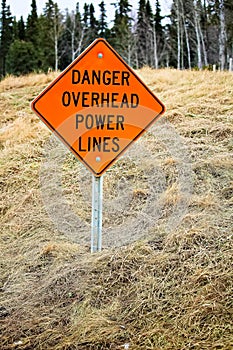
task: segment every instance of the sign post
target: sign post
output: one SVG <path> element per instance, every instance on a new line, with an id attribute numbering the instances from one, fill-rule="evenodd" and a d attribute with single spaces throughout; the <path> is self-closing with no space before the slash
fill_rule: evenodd
<path id="1" fill-rule="evenodd" d="M 130 146 L 164 113 L 165 108 L 162 103 L 118 54 L 104 39 L 97 39 L 78 57 L 43 91 L 33 100 L 31 105 L 32 109 L 49 128 L 93 174 L 93 195 L 91 247 L 91 251 L 101 251 L 102 207 L 102 176 Z"/>
<path id="2" fill-rule="evenodd" d="M 91 250 L 92 254 L 94 252 L 101 251 L 102 247 L 102 212 L 103 190 L 103 176 L 99 177 L 95 177 L 93 174 L 92 179 L 92 216 L 91 237 Z"/>

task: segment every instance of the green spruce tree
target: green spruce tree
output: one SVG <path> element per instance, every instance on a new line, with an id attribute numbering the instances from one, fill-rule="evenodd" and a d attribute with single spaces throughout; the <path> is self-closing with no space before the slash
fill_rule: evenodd
<path id="1" fill-rule="evenodd" d="M 40 23 L 37 12 L 37 7 L 36 0 L 32 0 L 31 5 L 31 11 L 27 18 L 25 30 L 25 35 L 23 33 L 23 25 L 22 21 L 20 24 L 21 28 L 21 34 L 25 36 L 24 40 L 29 43 L 32 43 L 34 50 L 30 51 L 36 55 L 31 57 L 32 62 L 37 62 L 37 69 L 43 69 L 43 42 L 41 42 L 41 34 L 42 32 L 40 27 Z"/>
<path id="2" fill-rule="evenodd" d="M 12 33 L 12 39 L 13 41 L 17 39 L 18 39 L 18 23 L 15 16 L 13 18 Z"/>
<path id="3" fill-rule="evenodd" d="M 225 2 L 225 14 L 226 24 L 227 42 L 226 41 L 227 48 L 227 52 L 228 62 L 227 62 L 229 65 L 229 60 L 232 59 L 233 59 L 233 27 L 232 23 L 233 13 L 233 0 L 229 0 Z"/>
<path id="4" fill-rule="evenodd" d="M 38 66 L 38 61 L 36 58 L 36 54 L 34 46 L 31 42 L 22 41 L 17 39 L 18 40 L 14 40 L 10 46 L 7 56 L 6 60 L 6 64 L 7 72 L 11 74 L 18 75 L 26 74 L 35 70 L 37 70 Z"/>
<path id="5" fill-rule="evenodd" d="M 132 56 L 132 49 L 131 51 L 132 45 L 132 19 L 130 15 L 132 5 L 130 5 L 128 0 L 121 0 L 114 6 L 116 7 L 115 12 L 114 24 L 110 32 L 110 36 L 109 40 L 112 45 L 119 54 L 125 59 L 128 64 L 131 64 Z"/>
<path id="6" fill-rule="evenodd" d="M 37 9 L 36 0 L 32 0 L 31 7 L 31 12 L 28 16 L 26 26 L 26 39 L 27 41 L 32 43 L 34 46 L 36 48 L 38 44 L 38 38 L 39 34 L 38 21 Z"/>
<path id="7" fill-rule="evenodd" d="M 148 33 L 146 15 L 146 1 L 144 0 L 139 0 L 139 6 L 137 15 L 136 32 L 136 40 L 137 46 L 136 50 L 137 56 L 137 65 L 136 63 L 137 68 L 139 68 L 147 64 L 147 39 Z"/>
<path id="8" fill-rule="evenodd" d="M 165 39 L 164 30 L 162 24 L 163 17 L 161 14 L 161 8 L 159 0 L 156 0 L 155 7 L 155 11 L 153 27 L 154 40 L 153 41 L 157 51 L 157 66 L 162 65 L 164 64 L 166 55 L 164 55 L 165 49 L 165 43 L 166 43 Z M 156 67 L 156 59 L 154 56 L 154 67 Z"/>
<path id="9" fill-rule="evenodd" d="M 89 6 L 86 2 L 84 5 L 83 22 L 84 26 L 87 30 L 89 23 L 89 19 L 90 15 Z"/>
<path id="10" fill-rule="evenodd" d="M 6 69 L 6 59 L 11 43 L 13 40 L 13 17 L 12 17 L 9 5 L 6 4 L 6 0 L 2 0 L 1 14 L 0 21 L 0 29 L 1 27 L 0 36 L 0 77 L 4 77 L 7 72 Z"/>
<path id="11" fill-rule="evenodd" d="M 106 12 L 105 5 L 104 1 L 101 1 L 100 5 L 99 3 L 100 13 L 100 17 L 98 23 L 98 35 L 103 38 L 107 39 L 108 35 L 108 29 L 107 20 L 106 22 L 107 17 Z"/>
<path id="12" fill-rule="evenodd" d="M 23 16 L 21 16 L 19 21 L 18 22 L 18 36 L 19 40 L 25 40 L 25 24 L 23 18 Z"/>
<path id="13" fill-rule="evenodd" d="M 93 5 L 91 2 L 89 10 L 90 12 L 89 33 L 89 43 L 90 43 L 98 37 L 98 22 L 95 16 L 95 10 Z"/>
<path id="14" fill-rule="evenodd" d="M 58 7 L 57 3 L 52 0 L 48 0 L 45 5 L 44 11 L 42 16 L 41 16 L 39 21 L 40 25 L 40 33 L 41 31 L 40 39 L 41 45 L 43 49 L 42 56 L 43 54 L 43 69 L 46 71 L 51 68 L 57 70 L 59 64 L 59 60 L 61 53 L 59 47 L 61 40 L 64 28 L 63 23 L 63 17 Z"/>

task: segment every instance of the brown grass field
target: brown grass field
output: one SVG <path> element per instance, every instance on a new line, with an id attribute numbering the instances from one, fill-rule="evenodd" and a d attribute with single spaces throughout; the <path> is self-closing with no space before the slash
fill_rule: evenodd
<path id="1" fill-rule="evenodd" d="M 141 157 L 138 163 L 134 160 L 135 155 L 122 158 L 104 176 L 103 249 L 101 253 L 90 254 L 91 178 L 72 154 L 66 154 L 62 167 L 62 188 L 63 194 L 73 211 L 85 225 L 77 229 L 78 233 L 60 232 L 47 213 L 41 194 L 40 176 L 43 160 L 46 156 L 45 148 L 50 132 L 30 110 L 30 101 L 55 78 L 56 73 L 4 78 L 0 83 L 0 176 L 1 192 L 0 205 L 1 221 L 0 246 L 0 349 L 45 350 L 103 349 L 162 350 L 209 350 L 220 349 L 229 350 L 233 348 L 232 308 L 233 304 L 232 276 L 233 138 L 233 74 L 228 72 L 157 70 L 145 68 L 137 72 L 154 93 L 163 101 L 167 110 L 158 127 L 166 121 L 181 139 L 189 155 L 193 188 L 188 199 L 186 210 L 179 225 L 172 224 L 169 230 L 165 228 L 170 216 L 176 217 L 175 207 L 181 200 L 177 180 L 177 160 L 161 142 L 157 143 L 150 133 L 146 134 L 138 144 L 146 148 L 151 155 Z M 158 218 L 147 208 L 153 208 L 157 202 L 150 192 L 164 180 L 165 186 L 158 197 L 160 212 Z M 130 223 L 140 220 L 140 227 Z"/>

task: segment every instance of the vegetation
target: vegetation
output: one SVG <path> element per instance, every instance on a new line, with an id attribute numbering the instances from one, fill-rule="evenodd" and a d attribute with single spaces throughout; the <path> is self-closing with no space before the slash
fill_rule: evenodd
<path id="1" fill-rule="evenodd" d="M 164 103 L 167 108 L 166 118 L 182 137 L 191 159 L 193 182 L 193 190 L 189 200 L 188 210 L 179 226 L 166 230 L 166 224 L 173 209 L 180 200 L 179 195 L 175 189 L 177 182 L 177 161 L 160 142 L 151 142 L 151 134 L 147 134 L 135 144 L 137 156 L 139 147 L 146 144 L 153 154 L 137 164 L 128 153 L 107 172 L 104 178 L 104 219 L 103 252 L 90 255 L 89 228 L 82 232 L 77 228 L 76 243 L 68 230 L 63 234 L 56 229 L 48 216 L 42 199 L 39 178 L 41 163 L 46 155 L 44 146 L 50 134 L 29 108 L 29 102 L 50 82 L 55 78 L 56 73 L 13 77 L 9 76 L 0 82 L 0 98 L 1 118 L 0 129 L 1 223 L 0 246 L 0 296 L 1 350 L 19 349 L 23 350 L 40 349 L 62 350 L 83 349 L 162 349 L 230 350 L 232 346 L 232 230 L 233 180 L 232 145 L 233 127 L 232 119 L 233 85 L 233 76 L 230 72 L 182 71 L 171 69 L 153 70 L 147 67 L 137 72 L 146 83 Z M 62 168 L 62 182 L 63 194 L 73 210 L 88 224 L 91 214 L 91 176 L 84 172 L 80 163 L 69 153 L 65 158 Z M 142 212 L 146 202 L 152 208 L 157 204 L 152 201 L 146 185 L 149 179 L 157 186 L 160 174 L 164 174 L 165 186 L 160 216 L 151 226 L 149 232 L 146 224 L 139 229 L 145 234 L 139 241 L 136 236 L 137 227 L 129 232 L 127 238 L 123 229 L 129 219 Z M 118 194 L 127 204 L 127 210 L 123 210 L 118 204 L 110 205 Z M 114 247 L 113 240 L 123 241 L 123 247 Z M 113 239 L 106 243 L 106 235 Z M 82 236 L 86 237 L 86 243 L 82 241 Z"/>
<path id="2" fill-rule="evenodd" d="M 27 72 L 63 69 L 74 59 L 97 37 L 104 37 L 126 61 L 131 66 L 138 69 L 146 65 L 154 68 L 165 67 L 174 67 L 179 69 L 192 68 L 196 67 L 200 69 L 207 67 L 211 68 L 214 63 L 221 70 L 228 69 L 233 55 L 233 28 L 232 24 L 233 8 L 233 0 L 214 1 L 210 0 L 173 0 L 171 6 L 171 13 L 164 18 L 161 14 L 160 0 L 156 0 L 155 5 L 148 0 L 139 0 L 137 13 L 132 12 L 132 7 L 129 0 L 118 0 L 115 4 L 115 14 L 113 23 L 108 24 L 105 2 L 101 1 L 98 5 L 100 9 L 100 17 L 96 18 L 94 4 L 85 4 L 83 9 L 80 9 L 78 1 L 75 9 L 62 12 L 54 0 L 47 0 L 42 14 L 37 13 L 36 0 L 31 1 L 31 11 L 25 22 L 22 17 L 18 20 L 14 17 L 6 0 L 2 0 L 0 16 L 0 77 L 4 77 L 7 73 L 20 74 Z M 17 69 L 15 66 L 18 53 L 26 58 L 17 63 Z M 30 64 L 26 64 L 25 60 L 30 56 Z"/>

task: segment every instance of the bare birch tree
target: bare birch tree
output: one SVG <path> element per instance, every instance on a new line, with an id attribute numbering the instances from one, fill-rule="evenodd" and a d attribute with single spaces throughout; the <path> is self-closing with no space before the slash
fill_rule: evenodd
<path id="1" fill-rule="evenodd" d="M 54 19 L 53 23 L 54 33 L 54 45 L 55 63 L 55 71 L 59 70 L 58 69 L 58 63 L 59 59 L 58 50 L 58 42 L 61 34 L 63 30 L 63 27 L 62 16 L 58 8 L 58 7 L 57 3 L 55 3 L 54 8 Z"/>
<path id="2" fill-rule="evenodd" d="M 158 69 L 158 57 L 157 42 L 157 37 L 156 32 L 155 23 L 153 23 L 153 51 L 154 61 L 154 65 L 155 69 Z"/>
<path id="3" fill-rule="evenodd" d="M 199 29 L 200 27 L 200 23 L 199 25 L 200 20 L 198 11 L 197 0 L 194 0 L 194 24 L 196 36 L 197 46 L 197 51 L 198 63 L 198 67 L 201 71 L 202 67 L 202 60 L 201 45 L 201 41 Z"/>
<path id="4" fill-rule="evenodd" d="M 177 69 L 180 70 L 181 66 L 181 27 L 180 18 L 181 20 L 180 11 L 179 0 L 176 0 L 176 6 L 177 24 Z"/>
<path id="5" fill-rule="evenodd" d="M 183 15 L 183 21 L 185 36 L 187 51 L 188 63 L 188 67 L 190 71 L 191 69 L 191 59 L 190 48 L 189 37 L 187 28 L 187 24 L 185 19 Z"/>
<path id="6" fill-rule="evenodd" d="M 225 15 L 225 11 L 224 0 L 220 0 L 219 5 L 219 17 L 220 21 L 219 40 L 219 51 L 220 69 L 223 70 L 224 70 L 225 66 L 225 58 L 226 40 L 226 34 Z"/>

